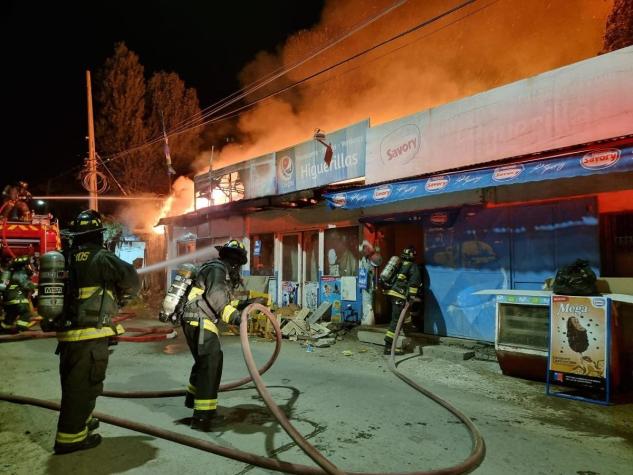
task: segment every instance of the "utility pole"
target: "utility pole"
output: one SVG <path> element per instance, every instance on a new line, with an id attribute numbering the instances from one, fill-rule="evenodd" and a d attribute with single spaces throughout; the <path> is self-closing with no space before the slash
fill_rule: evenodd
<path id="1" fill-rule="evenodd" d="M 97 184 L 97 169 L 95 143 L 92 96 L 91 81 L 91 75 L 89 69 L 86 72 L 87 95 L 88 111 L 88 129 L 89 155 L 87 164 L 88 176 L 88 186 L 90 195 L 89 202 L 89 208 L 98 211 Z"/>

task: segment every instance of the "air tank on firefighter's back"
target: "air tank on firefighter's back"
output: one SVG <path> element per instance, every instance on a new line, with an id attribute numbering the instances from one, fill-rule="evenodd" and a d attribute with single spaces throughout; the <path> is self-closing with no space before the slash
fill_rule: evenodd
<path id="1" fill-rule="evenodd" d="M 185 304 L 184 300 L 192 283 L 195 278 L 197 271 L 196 265 L 185 263 L 179 267 L 167 293 L 166 292 L 159 315 L 159 320 L 163 322 L 169 322 L 176 324 L 175 313 Z"/>
<path id="2" fill-rule="evenodd" d="M 397 256 L 392 256 L 387 263 L 380 275 L 380 280 L 383 284 L 387 285 L 391 285 L 401 264 L 401 259 Z"/>
<path id="3" fill-rule="evenodd" d="M 66 275 L 65 268 L 65 258 L 60 252 L 54 251 L 50 251 L 41 256 L 40 261 L 40 268 L 38 288 L 38 312 L 44 319 L 53 320 L 63 313 L 64 301 L 64 291 Z"/>

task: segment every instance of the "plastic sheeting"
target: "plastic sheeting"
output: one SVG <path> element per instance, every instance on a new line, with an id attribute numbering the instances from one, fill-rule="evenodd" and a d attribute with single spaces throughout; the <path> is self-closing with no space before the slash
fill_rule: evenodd
<path id="1" fill-rule="evenodd" d="M 597 272 L 599 263 L 598 221 L 595 200 L 590 198 L 546 204 L 497 208 L 463 207 L 454 219 L 448 219 L 443 226 L 438 218 L 434 226 L 425 227 L 425 333 L 488 341 L 495 341 L 495 297 L 474 295 L 477 291 L 487 289 L 540 289 L 546 278 L 554 276 L 558 268 L 580 258 L 588 260 Z"/>

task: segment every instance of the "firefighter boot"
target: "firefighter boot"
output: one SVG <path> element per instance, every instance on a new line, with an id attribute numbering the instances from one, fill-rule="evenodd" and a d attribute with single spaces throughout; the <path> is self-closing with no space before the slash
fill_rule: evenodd
<path id="1" fill-rule="evenodd" d="M 87 427 L 89 431 L 93 431 L 100 427 L 100 420 L 97 418 L 91 416 L 88 420 L 86 424 Z"/>
<path id="2" fill-rule="evenodd" d="M 54 451 L 56 455 L 68 454 L 76 451 L 85 450 L 93 448 L 99 445 L 102 441 L 102 437 L 98 434 L 90 434 L 82 441 L 77 443 L 67 444 L 59 443 L 55 442 Z"/>
<path id="3" fill-rule="evenodd" d="M 210 411 L 194 411 L 194 414 L 191 420 L 191 429 L 198 430 L 204 432 L 209 432 L 213 430 L 213 428 L 222 425 L 224 421 L 224 417 L 217 414 L 217 410 L 212 410 Z"/>

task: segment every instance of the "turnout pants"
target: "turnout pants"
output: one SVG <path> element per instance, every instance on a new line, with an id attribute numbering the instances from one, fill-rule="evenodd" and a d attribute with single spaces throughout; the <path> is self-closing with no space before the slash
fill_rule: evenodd
<path id="1" fill-rule="evenodd" d="M 5 305 L 5 318 L 2 327 L 6 329 L 16 328 L 19 330 L 26 330 L 31 327 L 30 319 L 33 314 L 32 306 L 28 303 L 21 303 L 17 304 L 9 304 Z"/>
<path id="2" fill-rule="evenodd" d="M 76 444 L 82 442 L 88 435 L 87 423 L 90 419 L 98 396 L 102 393 L 109 355 L 108 346 L 108 337 L 74 342 L 59 342 L 57 351 L 60 357 L 60 374 L 62 393 L 61 407 L 57 429 L 56 445 Z"/>
<path id="3" fill-rule="evenodd" d="M 390 297 L 391 303 L 391 318 L 387 333 L 386 333 L 384 341 L 385 341 L 385 346 L 390 348 L 394 338 L 397 325 L 400 315 L 405 304 L 405 301 L 406 300 L 394 297 Z"/>
<path id="4" fill-rule="evenodd" d="M 215 414 L 217 407 L 217 400 L 223 365 L 223 354 L 218 335 L 211 331 L 202 329 L 183 321 L 183 330 L 194 361 L 191 371 L 187 390 L 188 398 L 193 400 L 194 417 L 210 417 Z M 199 340 L 200 331 L 204 331 L 202 345 Z"/>

